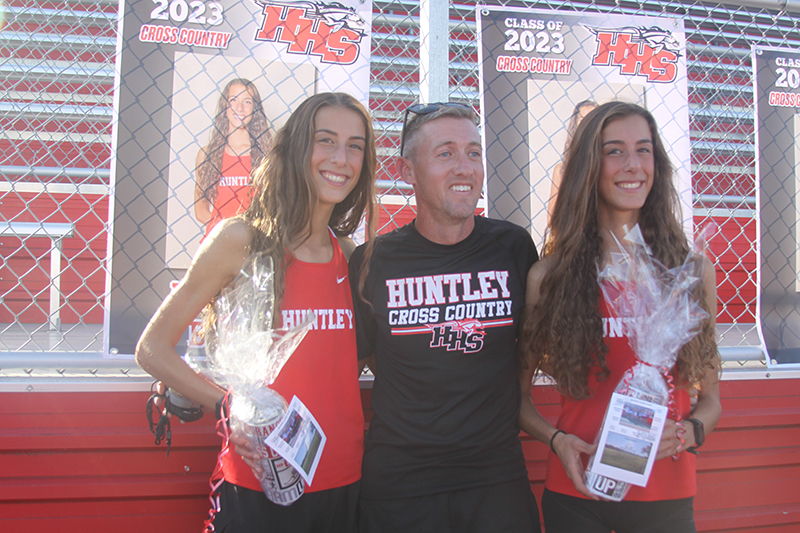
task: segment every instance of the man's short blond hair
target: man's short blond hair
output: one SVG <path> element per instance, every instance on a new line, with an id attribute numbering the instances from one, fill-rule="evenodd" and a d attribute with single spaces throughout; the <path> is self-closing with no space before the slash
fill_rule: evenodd
<path id="1" fill-rule="evenodd" d="M 440 105 L 440 107 L 433 112 L 420 114 L 414 113 L 409 113 L 412 115 L 405 124 L 403 136 L 401 143 L 403 153 L 399 154 L 403 157 L 414 159 L 415 153 L 420 136 L 418 134 L 423 126 L 432 121 L 442 118 L 449 118 L 466 119 L 477 125 L 477 117 L 473 110 L 467 106 L 457 105 Z"/>

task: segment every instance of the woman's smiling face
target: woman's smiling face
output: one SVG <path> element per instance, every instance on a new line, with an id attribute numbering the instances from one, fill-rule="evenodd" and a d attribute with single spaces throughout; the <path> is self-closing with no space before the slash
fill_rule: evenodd
<path id="1" fill-rule="evenodd" d="M 228 107 L 226 112 L 230 127 L 231 132 L 239 128 L 246 128 L 252 119 L 255 103 L 253 96 L 247 88 L 241 84 L 235 83 L 230 86 L 228 93 Z"/>
<path id="2" fill-rule="evenodd" d="M 652 135 L 646 119 L 638 115 L 630 115 L 607 123 L 602 132 L 602 168 L 598 188 L 598 209 L 601 215 L 609 215 L 629 213 L 637 220 L 639 211 L 643 206 L 652 187 L 654 172 L 654 160 Z"/>
<path id="3" fill-rule="evenodd" d="M 310 164 L 312 177 L 317 185 L 319 202 L 336 204 L 344 200 L 357 184 L 360 176 L 364 160 L 366 140 L 366 129 L 362 117 L 353 110 L 336 106 L 326 106 L 317 110 L 314 121 L 314 141 Z"/>

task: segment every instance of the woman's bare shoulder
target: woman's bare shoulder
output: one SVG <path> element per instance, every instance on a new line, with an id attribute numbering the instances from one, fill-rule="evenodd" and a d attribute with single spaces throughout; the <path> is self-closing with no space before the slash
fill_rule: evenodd
<path id="1" fill-rule="evenodd" d="M 346 259 L 349 261 L 350 257 L 357 246 L 353 239 L 349 237 L 345 236 L 346 237 L 338 237 L 337 239 L 340 247 Z"/>
<path id="2" fill-rule="evenodd" d="M 527 279 L 529 284 L 532 282 L 540 283 L 542 279 L 545 275 L 549 269 L 552 262 L 552 258 L 546 257 L 539 260 L 535 263 L 532 266 L 529 270 Z"/>
<path id="3" fill-rule="evenodd" d="M 250 253 L 250 249 L 254 236 L 254 228 L 247 222 L 239 218 L 229 218 L 221 221 L 215 226 L 201 245 L 195 258 L 195 262 L 205 259 L 210 259 L 224 269 L 226 265 L 238 272 L 242 262 Z"/>
<path id="4" fill-rule="evenodd" d="M 540 289 L 543 278 L 549 270 L 551 263 L 552 263 L 551 258 L 547 257 L 539 260 L 530 268 L 527 277 L 527 284 L 526 299 L 529 304 L 536 300 L 540 293 Z"/>
<path id="5" fill-rule="evenodd" d="M 239 217 L 224 219 L 212 230 L 212 235 L 218 230 L 220 237 L 226 240 L 230 241 L 234 244 L 249 246 L 254 238 L 255 230 L 251 224 Z"/>

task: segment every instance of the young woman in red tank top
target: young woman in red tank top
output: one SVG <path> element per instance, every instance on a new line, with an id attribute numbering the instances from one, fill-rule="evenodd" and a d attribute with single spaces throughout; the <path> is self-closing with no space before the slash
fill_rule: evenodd
<path id="1" fill-rule="evenodd" d="M 355 515 L 363 442 L 364 421 L 360 398 L 350 287 L 346 259 L 356 246 L 347 236 L 353 233 L 366 213 L 367 235 L 372 235 L 376 159 L 371 117 L 361 104 L 347 93 L 325 93 L 313 96 L 300 105 L 277 135 L 267 163 L 255 172 L 253 201 L 243 215 L 220 222 L 201 245 L 183 280 L 152 317 L 137 347 L 137 363 L 163 383 L 212 412 L 226 392 L 188 367 L 175 350 L 176 343 L 191 321 L 240 271 L 247 256 L 260 251 L 272 257 L 275 266 L 276 328 L 288 325 L 309 308 L 317 310 L 318 321 L 283 368 L 273 388 L 289 399 L 296 394 L 314 415 L 328 438 L 313 481 L 298 500 L 286 507 L 269 502 L 258 484 L 259 458 L 244 437 L 231 436 L 234 446 L 222 458 L 221 470 L 225 481 L 219 490 L 220 508 L 213 520 L 214 531 L 237 532 L 285 531 L 302 532 L 354 532 Z"/>
<path id="2" fill-rule="evenodd" d="M 212 128 L 209 144 L 198 152 L 196 159 L 194 203 L 194 212 L 198 221 L 205 226 L 205 236 L 221 220 L 242 213 L 250 203 L 250 179 L 252 171 L 257 168 L 269 148 L 270 130 L 259 91 L 251 81 L 237 77 L 228 82 L 220 95 Z"/>
<path id="3" fill-rule="evenodd" d="M 721 411 L 718 381 L 720 362 L 714 338 L 715 296 L 715 273 L 711 262 L 704 258 L 700 305 L 710 314 L 697 337 L 682 347 L 673 373 L 680 385 L 675 398 L 681 421 L 668 420 L 661 440 L 655 465 L 646 488 L 633 487 L 623 502 L 599 501 L 586 487 L 583 473 L 589 455 L 595 451 L 592 444 L 615 386 L 636 360 L 625 337 L 604 337 L 603 319 L 608 316 L 597 281 L 597 267 L 607 252 L 615 248 L 614 236 L 621 240 L 625 230 L 638 224 L 655 257 L 669 268 L 682 264 L 690 249 L 679 219 L 679 200 L 673 182 L 673 170 L 651 114 L 639 105 L 611 101 L 593 110 L 582 121 L 570 145 L 542 259 L 532 267 L 528 277 L 527 314 L 521 346 L 523 360 L 520 426 L 532 436 L 551 446 L 542 506 L 547 533 L 572 532 L 695 532 L 692 503 L 695 490 L 694 456 L 686 451 L 699 447 L 718 421 Z M 530 401 L 531 379 L 538 373 L 550 375 L 562 394 L 562 411 L 555 427 L 545 420 Z M 697 403 L 691 408 L 689 392 L 696 393 Z"/>

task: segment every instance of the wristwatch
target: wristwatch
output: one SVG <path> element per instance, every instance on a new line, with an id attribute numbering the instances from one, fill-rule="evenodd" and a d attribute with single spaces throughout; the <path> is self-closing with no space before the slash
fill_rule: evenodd
<path id="1" fill-rule="evenodd" d="M 704 426 L 701 420 L 693 418 L 687 418 L 686 421 L 691 423 L 694 427 L 694 436 L 695 444 L 691 447 L 686 450 L 689 452 L 697 455 L 697 449 L 703 445 L 705 440 Z"/>

